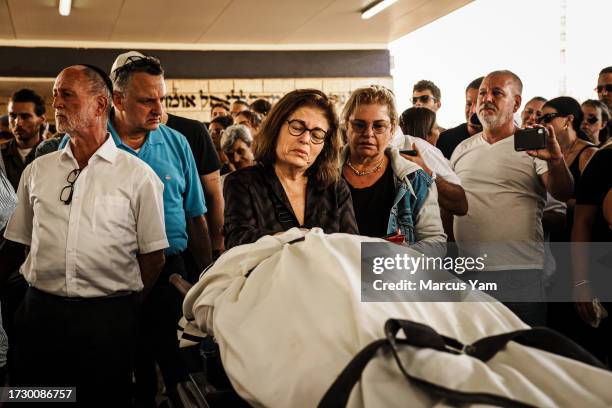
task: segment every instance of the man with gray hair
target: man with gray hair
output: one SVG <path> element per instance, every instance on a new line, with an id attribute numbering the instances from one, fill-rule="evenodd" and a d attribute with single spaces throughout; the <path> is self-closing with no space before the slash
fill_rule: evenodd
<path id="1" fill-rule="evenodd" d="M 498 283 L 498 292 L 505 304 L 527 323 L 533 325 L 545 325 L 546 310 L 542 274 L 544 255 L 543 245 L 542 214 L 547 190 L 556 200 L 565 201 L 572 195 L 573 181 L 565 162 L 552 127 L 547 125 L 548 134 L 546 148 L 536 151 L 520 152 L 514 151 L 514 134 L 517 129 L 512 117 L 521 105 L 522 81 L 511 71 L 494 71 L 487 75 L 480 86 L 477 102 L 477 113 L 484 130 L 465 140 L 457 146 L 451 158 L 451 166 L 460 178 L 468 198 L 469 206 L 467 215 L 454 218 L 454 235 L 461 251 L 481 256 L 487 253 L 484 271 L 479 277 Z"/>
<path id="2" fill-rule="evenodd" d="M 76 398 L 80 406 L 129 406 L 131 402 L 131 366 L 135 335 L 137 297 L 150 291 L 164 263 L 163 249 L 168 246 L 163 224 L 162 183 L 146 164 L 129 154 L 118 149 L 106 128 L 111 104 L 110 81 L 99 68 L 81 65 L 65 68 L 56 78 L 53 88 L 53 104 L 58 130 L 69 134 L 69 142 L 63 149 L 38 158 L 24 169 L 17 192 L 18 202 L 4 233 L 8 247 L 20 244 L 31 248 L 20 270 L 29 285 L 24 299 L 16 315 L 16 372 L 10 383 L 16 386 L 76 386 Z M 17 262 L 3 251 L 0 266 L 0 284 Z"/>
<path id="3" fill-rule="evenodd" d="M 187 371 L 181 359 L 176 334 L 176 326 L 181 314 L 182 299 L 168 280 L 172 273 L 186 274 L 182 253 L 188 249 L 195 258 L 200 271 L 211 262 L 211 244 L 204 215 L 207 210 L 195 161 L 187 141 L 182 134 L 162 124 L 163 102 L 166 92 L 163 69 L 158 59 L 132 51 L 118 56 L 111 69 L 114 90 L 113 95 L 114 113 L 108 127 L 117 146 L 141 159 L 151 167 L 164 184 L 164 208 L 166 232 L 170 246 L 165 250 L 166 264 L 150 295 L 143 305 L 139 325 L 139 345 L 136 355 L 136 398 L 138 404 L 149 406 L 154 404 L 157 386 L 155 362 L 160 366 L 168 394 L 176 401 L 176 385 L 186 379 Z"/>

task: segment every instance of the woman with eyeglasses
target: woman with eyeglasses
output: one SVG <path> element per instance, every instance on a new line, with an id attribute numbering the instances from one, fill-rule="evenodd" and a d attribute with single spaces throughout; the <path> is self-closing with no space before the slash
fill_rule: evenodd
<path id="1" fill-rule="evenodd" d="M 592 143 L 599 147 L 605 144 L 609 136 L 608 133 L 608 123 L 610 119 L 610 113 L 607 106 L 603 102 L 596 100 L 590 99 L 582 103 L 582 110 L 584 118 L 580 128 L 586 135 Z"/>
<path id="2" fill-rule="evenodd" d="M 276 234 L 294 227 L 308 229 L 319 226 L 327 233 L 341 232 L 358 234 L 349 190 L 345 182 L 339 177 L 337 166 L 341 143 L 338 131 L 338 119 L 332 102 L 323 92 L 312 89 L 304 89 L 289 92 L 274 106 L 261 126 L 254 152 L 256 165 L 238 170 L 228 175 L 224 183 L 225 211 L 225 221 L 224 228 L 226 248 L 253 242 L 263 236 Z"/>
<path id="3" fill-rule="evenodd" d="M 344 149 L 341 155 L 343 177 L 349 184 L 359 231 L 363 235 L 375 237 L 395 236 L 388 238 L 394 242 L 403 241 L 410 245 L 416 245 L 416 249 L 425 250 L 425 245 L 431 245 L 437 253 L 438 244 L 446 242 L 446 236 L 443 231 L 434 179 L 429 176 L 416 164 L 402 157 L 397 149 L 389 146 L 397 125 L 398 117 L 392 92 L 384 87 L 375 85 L 355 90 L 347 101 L 343 113 L 343 119 L 346 123 L 348 144 Z"/>

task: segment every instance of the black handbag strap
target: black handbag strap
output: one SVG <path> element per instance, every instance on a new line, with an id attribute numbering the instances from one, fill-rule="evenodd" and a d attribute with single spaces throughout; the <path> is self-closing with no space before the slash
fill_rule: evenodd
<path id="1" fill-rule="evenodd" d="M 599 361 L 575 343 L 550 329 L 542 328 L 526 329 L 480 339 L 471 345 L 465 345 L 454 339 L 441 335 L 429 326 L 419 323 L 405 320 L 389 319 L 385 324 L 385 339 L 375 341 L 367 346 L 354 357 L 340 374 L 324 395 L 319 404 L 319 408 L 332 408 L 345 407 L 355 384 L 359 381 L 364 370 L 369 362 L 381 348 L 391 352 L 399 368 L 409 383 L 417 386 L 433 396 L 456 404 L 467 403 L 475 403 L 488 404 L 503 407 L 531 407 L 531 405 L 505 397 L 492 394 L 467 392 L 449 389 L 413 376 L 405 369 L 398 353 L 398 346 L 408 345 L 418 348 L 428 348 L 454 354 L 464 353 L 485 362 L 491 359 L 511 341 L 557 354 L 601 368 L 605 367 Z M 402 330 L 406 339 L 397 338 L 397 333 Z"/>

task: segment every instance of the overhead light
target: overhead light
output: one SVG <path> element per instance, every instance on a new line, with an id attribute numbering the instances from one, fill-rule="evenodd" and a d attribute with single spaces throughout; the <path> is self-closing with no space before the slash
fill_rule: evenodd
<path id="1" fill-rule="evenodd" d="M 361 19 L 368 19 L 374 16 L 390 6 L 398 0 L 383 0 L 374 3 L 362 10 Z"/>
<path id="2" fill-rule="evenodd" d="M 71 0 L 60 0 L 59 3 L 59 14 L 63 16 L 69 16 L 71 9 Z"/>

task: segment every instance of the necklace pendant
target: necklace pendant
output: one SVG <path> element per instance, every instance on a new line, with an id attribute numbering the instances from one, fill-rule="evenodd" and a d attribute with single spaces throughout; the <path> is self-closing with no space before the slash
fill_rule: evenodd
<path id="1" fill-rule="evenodd" d="M 379 171 L 381 169 L 384 162 L 384 156 L 383 159 L 373 168 L 374 169 L 361 171 L 355 168 L 352 163 L 350 159 L 351 158 L 348 158 L 346 163 L 353 172 L 358 176 L 363 176 L 375 173 Z"/>

